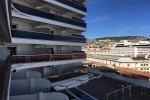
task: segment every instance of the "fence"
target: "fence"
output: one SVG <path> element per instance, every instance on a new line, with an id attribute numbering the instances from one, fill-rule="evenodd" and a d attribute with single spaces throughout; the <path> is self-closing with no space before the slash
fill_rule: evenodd
<path id="1" fill-rule="evenodd" d="M 57 54 L 45 55 L 47 54 L 43 55 L 14 55 L 12 58 L 12 63 L 27 63 L 34 62 L 49 61 L 54 61 L 65 60 L 80 59 L 85 59 L 86 58 L 86 54 L 84 53 L 75 53 L 71 54 Z"/>
<path id="2" fill-rule="evenodd" d="M 142 86 L 140 85 L 130 85 L 126 87 L 120 89 L 107 94 L 106 96 L 107 100 L 125 100 L 125 99 L 133 96 L 144 95 L 150 95 L 150 89 Z"/>

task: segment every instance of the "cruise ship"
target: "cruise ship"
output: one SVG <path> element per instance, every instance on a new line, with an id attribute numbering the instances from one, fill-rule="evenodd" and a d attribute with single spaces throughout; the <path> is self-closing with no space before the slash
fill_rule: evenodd
<path id="1" fill-rule="evenodd" d="M 113 48 L 112 46 L 112 50 L 110 55 L 123 56 L 134 57 L 138 58 L 137 57 L 149 58 L 150 52 L 150 42 L 148 41 L 139 41 L 135 43 L 133 42 L 129 42 L 125 40 L 124 42 L 115 44 Z"/>
<path id="2" fill-rule="evenodd" d="M 59 82 L 58 81 L 53 84 L 50 80 L 56 77 L 64 77 L 64 73 L 69 75 L 67 76 L 71 76 L 73 71 L 82 67 L 82 61 L 86 61 L 86 54 L 83 52 L 81 47 L 86 45 L 86 38 L 81 33 L 86 31 L 86 24 L 84 20 L 82 20 L 87 14 L 87 9 L 85 5 L 86 0 L 1 0 L 0 3 L 0 54 L 1 67 L 0 71 L 1 75 L 1 95 L 2 100 L 21 100 L 19 99 L 27 100 L 25 99 L 32 100 L 69 100 L 69 97 L 65 94 L 59 91 L 64 89 L 85 83 L 87 75 L 83 75 L 85 76 L 80 78 L 81 82 L 76 81 L 76 79 L 72 80 L 67 80 L 73 82 L 68 84 L 67 85 L 67 81 Z M 78 82 L 78 84 L 75 83 Z"/>
<path id="3" fill-rule="evenodd" d="M 86 23 L 83 19 L 87 14 L 87 9 L 85 4 L 88 0 L 0 0 L 0 76 L 0 100 L 140 100 L 140 98 L 145 100 L 149 100 L 150 90 L 150 86 L 149 81 L 137 79 L 129 79 L 114 73 L 105 73 L 97 69 L 90 66 L 85 68 L 81 62 L 86 61 L 86 53 L 82 51 L 81 47 L 86 45 L 86 38 L 81 34 L 86 31 Z"/>

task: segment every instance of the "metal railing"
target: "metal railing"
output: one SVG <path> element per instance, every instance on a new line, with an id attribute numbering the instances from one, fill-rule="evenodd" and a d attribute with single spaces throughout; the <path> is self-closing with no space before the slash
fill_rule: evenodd
<path id="1" fill-rule="evenodd" d="M 12 62 L 13 64 L 18 63 L 28 63 L 35 62 L 50 61 L 54 61 L 65 60 L 80 59 L 85 59 L 86 58 L 86 54 L 84 53 L 76 53 L 72 54 L 54 54 L 48 55 L 50 54 L 40 55 L 13 55 L 12 58 Z"/>
<path id="2" fill-rule="evenodd" d="M 89 79 L 83 80 L 77 80 L 79 79 L 76 80 L 77 82 L 70 84 L 67 86 L 58 84 L 58 85 L 55 86 L 61 85 L 59 86 L 64 87 L 65 87 L 67 92 L 71 95 L 78 100 L 99 100 L 94 97 L 83 91 L 77 87 L 70 88 L 70 86 L 77 84 L 81 84 L 81 85 L 86 81 L 87 81 L 97 78 L 101 77 L 102 76 L 98 75 L 91 73 L 87 74 L 89 75 Z"/>
<path id="3" fill-rule="evenodd" d="M 13 2 L 14 7 L 21 12 L 24 13 L 32 15 L 37 16 L 44 18 L 53 20 L 65 23 L 73 25 L 82 27 L 86 28 L 86 23 L 76 20 L 70 19 L 56 15 L 55 15 L 51 13 L 50 13 L 40 10 L 29 7 L 28 7 L 14 3 Z"/>
<path id="4" fill-rule="evenodd" d="M 55 0 L 57 1 L 67 5 L 75 8 L 81 10 L 85 12 L 87 12 L 87 10 L 85 6 L 85 5 L 82 4 L 74 0 L 71 1 L 67 0 Z"/>
<path id="5" fill-rule="evenodd" d="M 74 88 L 66 89 L 67 92 L 78 100 L 99 100 L 95 98 L 87 93 L 76 87 Z"/>
<path id="6" fill-rule="evenodd" d="M 12 35 L 12 37 L 22 38 L 33 39 L 47 40 L 56 41 L 72 42 L 85 43 L 86 43 L 86 38 L 85 37 L 81 37 L 69 36 L 64 36 L 56 35 L 48 34 L 41 32 L 26 31 L 20 30 L 12 29 L 12 33 L 11 31 Z"/>
<path id="7" fill-rule="evenodd" d="M 131 98 L 129 97 L 135 96 L 142 95 L 140 96 L 146 95 L 150 95 L 150 88 L 147 88 L 140 85 L 130 85 L 126 87 L 120 89 L 107 94 L 106 95 L 106 100 L 125 100 L 127 98 Z"/>

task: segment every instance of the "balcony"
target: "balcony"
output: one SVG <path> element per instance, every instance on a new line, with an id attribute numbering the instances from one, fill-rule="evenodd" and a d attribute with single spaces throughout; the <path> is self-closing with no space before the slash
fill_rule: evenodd
<path id="1" fill-rule="evenodd" d="M 12 37 L 20 38 L 31 39 L 46 40 L 52 41 L 56 41 L 71 42 L 82 43 L 86 43 L 86 38 L 81 36 L 80 37 L 78 36 L 64 36 L 56 35 L 48 34 L 40 32 L 33 32 L 18 30 L 12 29 L 12 33 L 11 31 L 12 35 Z"/>
<path id="2" fill-rule="evenodd" d="M 43 55 L 16 55 L 12 56 L 12 64 L 23 63 L 31 63 L 34 62 L 32 63 L 36 62 L 49 61 L 54 61 L 69 60 L 82 59 L 86 59 L 86 54 L 84 53 L 75 53 L 71 54 L 55 54 L 47 55 L 49 54 Z"/>
<path id="3" fill-rule="evenodd" d="M 70 6 L 79 10 L 81 10 L 85 12 L 87 12 L 87 10 L 85 6 L 85 5 L 82 4 L 74 0 L 71 1 L 67 0 L 55 0 L 57 1 L 69 6 Z"/>
<path id="4" fill-rule="evenodd" d="M 21 12 L 24 13 L 31 15 L 40 17 L 52 20 L 64 23 L 73 25 L 81 27 L 86 28 L 86 23 L 83 21 L 76 20 L 74 19 L 70 19 L 56 15 L 43 11 L 28 7 L 13 3 L 14 7 Z"/>

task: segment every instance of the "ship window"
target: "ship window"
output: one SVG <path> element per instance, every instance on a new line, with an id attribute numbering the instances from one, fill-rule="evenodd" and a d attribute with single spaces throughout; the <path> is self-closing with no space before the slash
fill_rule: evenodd
<path id="1" fill-rule="evenodd" d="M 140 65 L 143 66 L 143 64 Z"/>
<path id="2" fill-rule="evenodd" d="M 50 29 L 48 28 L 44 28 L 42 29 L 44 33 L 50 33 Z"/>
<path id="3" fill-rule="evenodd" d="M 16 55 L 17 52 L 16 47 L 7 47 L 10 51 L 10 55 Z"/>
<path id="4" fill-rule="evenodd" d="M 55 33 L 53 32 L 55 31 L 51 31 L 51 34 Z"/>
<path id="5" fill-rule="evenodd" d="M 12 25 L 13 30 L 14 29 L 17 29 L 17 25 Z"/>
<path id="6" fill-rule="evenodd" d="M 146 69 L 149 70 L 149 68 Z"/>

